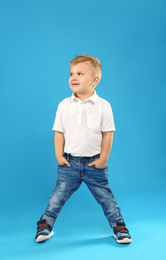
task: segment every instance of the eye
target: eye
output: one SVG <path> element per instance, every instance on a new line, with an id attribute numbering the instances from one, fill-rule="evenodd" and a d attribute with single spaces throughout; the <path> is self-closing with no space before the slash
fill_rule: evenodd
<path id="1" fill-rule="evenodd" d="M 79 72 L 78 71 L 78 75 L 82 74 L 83 76 L 83 73 Z M 70 76 L 74 74 L 72 73 L 70 73 Z"/>

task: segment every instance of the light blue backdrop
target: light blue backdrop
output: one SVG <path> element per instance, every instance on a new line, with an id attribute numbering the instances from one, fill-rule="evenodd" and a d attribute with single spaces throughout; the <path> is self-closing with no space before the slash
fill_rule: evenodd
<path id="1" fill-rule="evenodd" d="M 109 251 L 121 260 L 124 253 L 130 259 L 144 259 L 142 253 L 144 249 L 144 257 L 148 256 L 151 249 L 151 258 L 161 255 L 165 256 L 164 248 L 161 243 L 165 242 L 165 237 L 161 234 L 166 227 L 165 223 L 165 202 L 166 166 L 165 162 L 166 144 L 165 132 L 166 128 L 165 104 L 166 84 L 165 68 L 166 62 L 166 1 L 153 0 L 125 1 L 98 0 L 70 1 L 36 0 L 22 1 L 0 0 L 0 112 L 1 132 L 0 159 L 1 176 L 0 187 L 2 236 L 1 240 L 3 259 L 20 259 L 24 256 L 43 259 L 48 256 L 53 260 L 55 256 L 59 259 L 103 259 L 110 259 Z M 122 252 L 113 240 L 108 241 L 111 231 L 101 208 L 83 183 L 80 188 L 69 200 L 65 205 L 60 214 L 55 225 L 55 236 L 41 246 L 35 244 L 34 238 L 36 230 L 36 223 L 45 209 L 56 182 L 57 164 L 54 153 L 54 133 L 52 129 L 58 104 L 63 99 L 73 94 L 68 84 L 69 74 L 69 62 L 76 56 L 84 53 L 98 57 L 102 66 L 102 78 L 99 84 L 95 89 L 99 96 L 109 101 L 112 106 L 116 130 L 114 136 L 112 150 L 108 161 L 109 179 L 111 188 L 121 208 L 125 220 L 133 238 L 133 243 Z M 98 239 L 94 238 L 87 241 L 88 234 L 94 234 Z M 79 240 L 79 236 L 85 236 L 84 244 Z M 149 237 L 155 239 L 149 243 Z M 102 240 L 100 235 L 107 236 Z M 77 239 L 72 242 L 63 242 Z"/>

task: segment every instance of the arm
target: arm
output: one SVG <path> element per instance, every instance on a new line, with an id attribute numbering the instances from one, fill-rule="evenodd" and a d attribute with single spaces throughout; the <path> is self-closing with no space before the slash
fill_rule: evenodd
<path id="1" fill-rule="evenodd" d="M 101 148 L 100 157 L 99 157 L 103 163 L 107 163 L 109 156 L 109 155 L 111 151 L 113 139 L 113 131 L 109 131 L 107 132 L 102 132 L 102 141 Z"/>
<path id="2" fill-rule="evenodd" d="M 55 156 L 57 160 L 58 158 L 63 156 L 64 146 L 65 140 L 63 132 L 55 131 L 54 140 L 55 152 Z"/>
<path id="3" fill-rule="evenodd" d="M 55 131 L 54 140 L 55 152 L 55 156 L 57 160 L 57 163 L 60 164 L 64 164 L 64 163 L 68 166 L 70 167 L 70 163 L 67 160 L 63 155 L 65 140 L 63 132 Z"/>

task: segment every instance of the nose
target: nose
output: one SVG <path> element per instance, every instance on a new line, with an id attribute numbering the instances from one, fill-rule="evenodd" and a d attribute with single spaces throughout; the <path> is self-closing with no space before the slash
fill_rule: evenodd
<path id="1" fill-rule="evenodd" d="M 77 81 L 77 77 L 78 76 L 74 75 L 72 76 L 71 76 L 70 80 L 73 82 Z"/>
<path id="2" fill-rule="evenodd" d="M 76 74 L 71 77 L 74 79 L 76 79 Z"/>

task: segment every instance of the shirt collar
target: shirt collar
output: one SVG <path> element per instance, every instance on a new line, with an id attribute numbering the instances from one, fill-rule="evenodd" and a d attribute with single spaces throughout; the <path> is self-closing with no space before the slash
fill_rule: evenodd
<path id="1" fill-rule="evenodd" d="M 96 91 L 95 89 L 93 95 L 88 98 L 87 99 L 83 101 L 84 102 L 88 100 L 91 100 L 94 104 L 96 100 L 97 100 L 98 96 L 96 92 Z M 73 102 L 75 100 L 81 102 L 82 102 L 80 99 L 76 97 L 75 96 L 73 91 L 71 98 L 71 100 L 69 101 Z"/>

